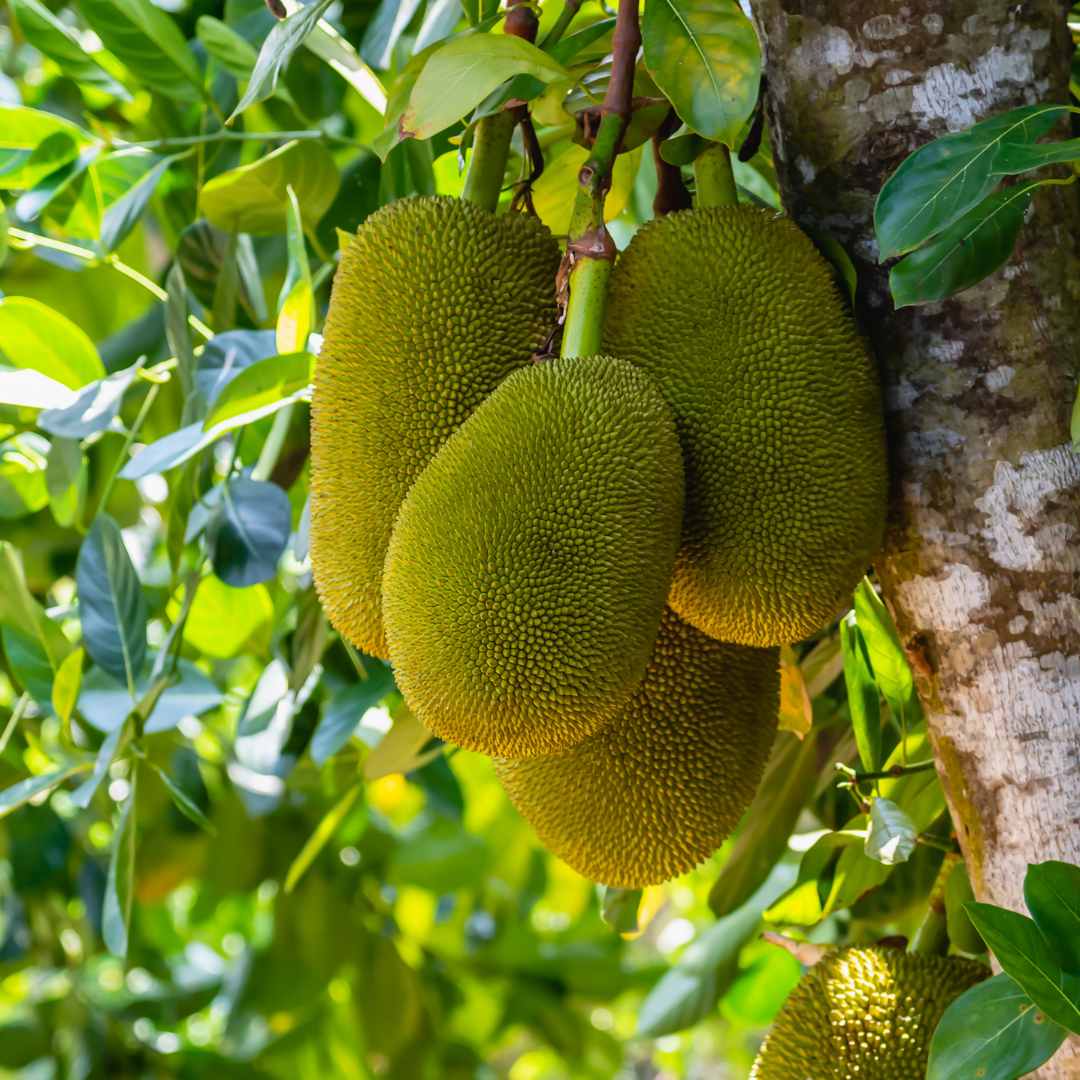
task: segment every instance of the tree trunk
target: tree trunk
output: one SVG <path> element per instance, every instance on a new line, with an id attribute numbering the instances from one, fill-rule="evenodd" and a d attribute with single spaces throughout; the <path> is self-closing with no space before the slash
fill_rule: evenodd
<path id="1" fill-rule="evenodd" d="M 873 238 L 872 210 L 882 183 L 910 151 L 947 131 L 961 129 L 991 114 L 1039 101 L 1068 102 L 1069 39 L 1061 0 L 750 0 L 765 52 L 774 151 L 786 207 L 802 225 L 829 231 L 841 241 L 859 268 L 861 317 L 881 363 L 894 478 L 890 533 L 877 571 L 918 675 L 940 773 L 978 897 L 1021 911 L 1026 864 L 1054 858 L 1080 863 L 1080 458 L 1068 446 L 1068 421 L 1080 348 L 1080 207 L 1075 187 L 1042 189 L 1010 264 L 984 283 L 945 303 L 894 311 Z M 1037 1074 L 1043 1078 L 1080 1077 L 1080 1055 L 1074 1043 Z"/>

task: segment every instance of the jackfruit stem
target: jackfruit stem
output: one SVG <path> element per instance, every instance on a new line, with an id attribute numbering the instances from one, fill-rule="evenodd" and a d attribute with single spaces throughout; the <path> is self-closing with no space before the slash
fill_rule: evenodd
<path id="1" fill-rule="evenodd" d="M 561 353 L 562 357 L 585 356 L 598 351 L 603 323 L 608 281 L 616 252 L 605 225 L 604 202 L 610 186 L 612 169 L 630 118 L 635 61 L 641 43 L 638 0 L 619 0 L 613 44 L 611 77 L 601 112 L 602 116 L 589 156 L 578 175 L 579 184 L 571 217 L 564 271 L 568 275 L 569 295 L 565 317 Z"/>
<path id="2" fill-rule="evenodd" d="M 694 163 L 696 190 L 695 204 L 698 208 L 730 206 L 738 206 L 738 197 L 729 148 L 725 145 L 717 143 L 711 146 L 698 156 Z"/>
<path id="3" fill-rule="evenodd" d="M 501 193 L 514 125 L 514 120 L 510 113 L 505 110 L 479 120 L 476 126 L 470 164 L 461 197 L 491 212 L 496 211 Z"/>

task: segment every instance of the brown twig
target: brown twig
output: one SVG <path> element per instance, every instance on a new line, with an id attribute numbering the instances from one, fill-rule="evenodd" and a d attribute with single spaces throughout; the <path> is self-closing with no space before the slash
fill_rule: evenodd
<path id="1" fill-rule="evenodd" d="M 684 181 L 681 168 L 664 160 L 661 154 L 662 143 L 678 129 L 680 122 L 675 110 L 671 108 L 660 127 L 652 138 L 652 149 L 657 178 L 657 188 L 653 203 L 654 215 L 659 216 L 678 210 L 690 209 L 692 205 L 691 195 Z"/>

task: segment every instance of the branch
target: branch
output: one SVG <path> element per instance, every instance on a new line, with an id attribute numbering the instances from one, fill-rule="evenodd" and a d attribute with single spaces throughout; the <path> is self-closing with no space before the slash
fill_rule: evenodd
<path id="1" fill-rule="evenodd" d="M 602 117 L 588 158 L 578 174 L 579 186 L 571 219 L 568 245 L 559 279 L 568 291 L 561 356 L 585 356 L 595 353 L 599 348 L 608 280 L 616 251 L 604 221 L 604 200 L 610 187 L 611 171 L 630 118 L 635 64 L 641 41 L 637 0 L 620 0 L 613 40 L 613 61 L 610 81 L 601 111 Z"/>

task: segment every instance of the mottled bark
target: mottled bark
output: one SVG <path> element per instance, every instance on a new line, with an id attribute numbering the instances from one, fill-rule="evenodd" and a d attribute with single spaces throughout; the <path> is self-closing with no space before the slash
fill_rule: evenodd
<path id="1" fill-rule="evenodd" d="M 895 484 L 889 539 L 878 572 L 918 673 L 942 779 L 979 898 L 1023 911 L 1022 883 L 1027 863 L 1056 857 L 1080 863 L 1080 459 L 1068 446 L 1068 419 L 1080 350 L 1080 207 L 1075 188 L 1053 188 L 1039 195 L 1012 262 L 992 279 L 946 303 L 894 312 L 873 237 L 871 209 L 884 181 L 908 153 L 931 139 L 997 112 L 1041 101 L 1067 102 L 1068 34 L 1061 0 L 751 0 L 765 52 L 774 148 L 786 207 L 801 223 L 833 232 L 856 260 L 860 278 L 860 313 L 882 366 Z M 1080 1075 L 1075 1043 L 1038 1074 L 1048 1078 Z"/>

